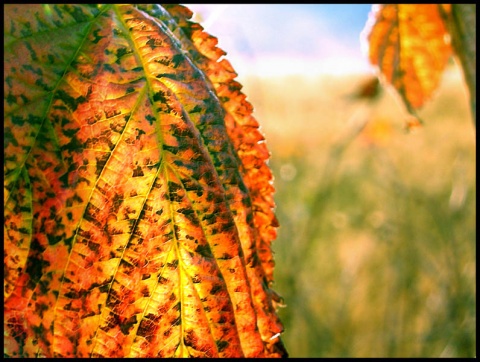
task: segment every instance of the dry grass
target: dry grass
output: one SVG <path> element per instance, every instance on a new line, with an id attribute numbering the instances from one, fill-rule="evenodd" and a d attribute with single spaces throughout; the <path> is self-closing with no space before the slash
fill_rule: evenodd
<path id="1" fill-rule="evenodd" d="M 412 133 L 404 132 L 406 114 L 390 93 L 384 93 L 376 102 L 356 101 L 346 98 L 366 76 L 324 77 L 315 80 L 296 77 L 273 79 L 240 79 L 263 127 L 272 156 L 270 161 L 275 177 L 277 212 L 281 225 L 278 237 L 273 246 L 276 253 L 276 289 L 285 299 L 287 307 L 280 312 L 286 328 L 284 340 L 292 357 L 406 357 L 475 356 L 475 239 L 476 235 L 475 212 L 475 133 L 461 79 L 455 69 L 446 75 L 439 91 L 421 113 L 426 125 Z"/>

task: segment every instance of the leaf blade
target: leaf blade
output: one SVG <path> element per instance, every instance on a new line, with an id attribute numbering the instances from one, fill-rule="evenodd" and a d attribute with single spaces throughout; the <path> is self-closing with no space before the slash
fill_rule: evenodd
<path id="1" fill-rule="evenodd" d="M 223 183 L 230 201 L 230 207 L 234 212 L 235 223 L 239 232 L 243 252 L 257 320 L 257 327 L 264 345 L 263 349 L 251 335 L 257 332 L 250 325 L 240 326 L 242 344 L 247 356 L 286 356 L 286 352 L 280 338 L 277 338 L 284 329 L 276 314 L 276 303 L 280 299 L 270 287 L 273 279 L 273 269 L 274 265 L 271 244 L 276 235 L 277 220 L 273 212 L 273 177 L 266 163 L 269 157 L 269 153 L 264 142 L 264 138 L 258 128 L 258 123 L 252 115 L 253 108 L 241 91 L 241 85 L 234 80 L 236 74 L 227 59 L 220 59 L 226 53 L 217 46 L 217 39 L 203 31 L 201 26 L 188 20 L 192 15 L 190 11 L 180 6 L 173 5 L 166 8 L 172 13 L 187 39 L 182 41 L 193 58 L 212 83 L 213 88 L 219 97 L 226 113 L 225 122 L 229 136 L 236 154 L 236 159 L 240 172 L 236 178 L 237 188 L 228 181 Z M 242 323 L 253 318 L 246 315 L 238 318 Z M 238 206 L 248 204 L 245 210 Z"/>
<path id="2" fill-rule="evenodd" d="M 447 29 L 438 4 L 385 4 L 374 7 L 364 31 L 368 45 L 368 55 L 371 63 L 376 66 L 386 82 L 392 84 L 400 95 L 409 112 L 415 115 L 416 111 L 421 108 L 437 88 L 448 60 L 452 52 Z"/>
<path id="3" fill-rule="evenodd" d="M 263 353 L 263 344 L 258 333 L 256 314 L 260 302 L 267 302 L 270 314 L 272 307 L 257 267 L 247 269 L 234 213 L 250 207 L 233 146 L 225 128 L 224 111 L 205 75 L 184 52 L 182 41 L 164 25 L 175 23 L 170 14 L 155 6 L 157 13 L 154 17 L 131 5 L 109 6 L 100 9 L 94 21 L 90 21 L 81 44 L 77 45 L 65 69 L 46 91 L 51 94 L 24 163 L 32 181 L 33 236 L 25 274 L 6 304 L 9 355 L 58 357 L 117 356 L 205 356 L 234 357 Z M 44 8 L 45 16 L 51 18 L 54 12 L 63 19 L 61 10 Z M 257 310 L 253 309 L 251 282 L 255 282 Z M 252 341 L 241 344 L 239 330 L 244 336 L 251 332 Z M 19 104 L 18 109 L 29 114 L 28 105 Z M 11 169 L 20 175 L 18 161 Z M 83 19 L 81 8 L 73 17 Z M 58 32 L 66 37 L 65 27 Z"/>

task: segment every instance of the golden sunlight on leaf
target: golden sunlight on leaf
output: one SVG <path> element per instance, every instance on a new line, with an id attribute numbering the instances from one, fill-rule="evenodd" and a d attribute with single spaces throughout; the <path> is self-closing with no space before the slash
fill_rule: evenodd
<path id="1" fill-rule="evenodd" d="M 369 49 L 368 55 L 371 63 L 378 68 L 383 79 L 394 87 L 398 91 L 410 113 L 415 114 L 431 96 L 438 86 L 447 63 L 452 53 L 449 35 L 443 14 L 450 11 L 450 5 L 430 4 L 387 4 L 383 5 L 375 5 L 365 29 L 366 39 Z"/>
<path id="2" fill-rule="evenodd" d="M 278 224 L 274 214 L 272 175 L 266 163 L 270 156 L 240 84 L 233 79 L 237 76 L 213 37 L 204 32 L 201 26 L 189 20 L 192 14 L 186 7 L 147 5 L 55 5 L 5 6 L 4 64 L 5 74 L 4 223 L 5 356 L 18 357 L 280 357 L 288 355 L 279 336 L 284 329 L 276 313 L 280 299 L 271 288 L 274 264 L 271 248 Z"/>

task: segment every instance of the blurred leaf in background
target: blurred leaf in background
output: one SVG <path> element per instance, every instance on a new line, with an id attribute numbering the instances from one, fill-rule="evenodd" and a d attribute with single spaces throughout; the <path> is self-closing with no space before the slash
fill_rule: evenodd
<path id="1" fill-rule="evenodd" d="M 394 108 L 385 108 L 384 102 L 362 115 L 357 109 L 351 118 L 365 117 L 363 123 L 350 121 L 345 125 L 360 123 L 363 127 L 351 128 L 352 134 L 335 141 L 324 139 L 330 145 L 323 166 L 311 157 L 311 164 L 302 157 L 287 161 L 304 177 L 295 179 L 295 185 L 308 183 L 307 178 L 318 180 L 309 190 L 294 193 L 304 200 L 303 217 L 287 224 L 299 228 L 287 238 L 295 250 L 286 256 L 285 265 L 293 266 L 289 273 L 280 268 L 279 273 L 286 273 L 286 278 L 279 277 L 279 282 L 290 292 L 284 294 L 293 311 L 287 308 L 286 326 L 294 326 L 295 341 L 287 340 L 293 346 L 292 355 L 396 357 L 475 356 L 475 179 L 474 132 L 467 143 L 464 135 L 458 140 L 461 119 L 465 120 L 465 108 L 452 107 L 462 103 L 461 95 L 448 94 L 444 87 L 442 102 L 431 104 L 427 112 L 425 102 L 440 85 L 451 53 L 445 16 L 449 15 L 450 7 L 435 5 L 390 5 L 377 6 L 370 36 L 370 60 L 379 67 L 382 74 L 399 92 L 412 116 L 407 125 L 410 129 L 418 125 L 417 110 L 421 108 L 431 122 L 442 122 L 441 127 L 430 128 L 422 134 L 422 143 L 414 144 L 413 154 L 398 143 L 399 134 L 392 136 L 392 128 L 387 120 L 395 118 Z M 370 101 L 376 98 L 375 82 L 367 79 L 358 88 L 352 99 Z M 291 220 L 291 213 L 279 214 L 280 222 L 285 225 L 283 217 Z M 470 86 L 465 62 L 461 62 L 466 82 Z M 447 79 L 443 87 L 452 86 L 452 79 Z M 304 154 L 313 152 L 303 144 Z M 284 196 L 277 195 L 279 208 Z M 471 127 L 465 127 L 463 132 L 472 132 Z M 474 100 L 471 112 L 475 116 Z"/>
<path id="2" fill-rule="evenodd" d="M 276 253 L 275 288 L 284 298 L 286 307 L 279 311 L 285 326 L 284 341 L 291 357 L 472 357 L 476 355 L 476 142 L 461 64 L 448 62 L 438 79 L 438 87 L 431 99 L 422 106 L 421 117 L 428 121 L 421 127 L 399 107 L 391 92 L 378 91 L 374 98 L 361 96 L 365 85 L 376 83 L 370 71 L 347 65 L 363 64 L 368 57 L 345 52 L 344 43 L 353 52 L 359 44 L 358 37 L 367 19 L 370 5 L 341 4 L 287 5 L 228 5 L 206 29 L 219 38 L 237 70 L 264 132 L 271 152 L 270 165 L 275 176 L 277 214 L 281 226 L 274 247 Z M 308 57 L 309 52 L 298 45 L 296 52 L 282 53 L 280 49 L 289 49 L 284 40 L 299 38 L 300 22 L 309 24 L 316 37 L 306 34 L 302 42 L 316 61 Z M 260 40 L 269 44 L 269 52 L 262 51 Z M 416 132 L 404 132 L 405 120 Z M 268 38 L 264 27 L 276 30 Z M 329 31 L 319 31 L 322 23 Z"/>

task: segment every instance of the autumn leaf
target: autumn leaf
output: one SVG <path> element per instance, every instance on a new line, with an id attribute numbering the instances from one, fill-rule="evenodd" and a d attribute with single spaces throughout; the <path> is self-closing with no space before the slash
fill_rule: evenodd
<path id="1" fill-rule="evenodd" d="M 449 35 L 444 15 L 450 13 L 450 5 L 446 4 L 385 4 L 383 5 L 374 5 L 364 32 L 368 48 L 368 54 L 370 62 L 377 67 L 383 79 L 397 90 L 404 102 L 409 112 L 415 115 L 417 110 L 421 108 L 437 88 L 452 52 Z"/>
<path id="2" fill-rule="evenodd" d="M 275 310 L 281 300 L 271 288 L 274 264 L 271 249 L 277 223 L 274 213 L 272 175 L 266 164 L 269 153 L 231 65 L 223 58 L 215 38 L 204 32 L 200 25 L 190 21 L 191 12 L 182 6 L 132 5 L 36 5 L 6 5 L 4 15 L 4 142 L 4 173 L 5 355 L 19 357 L 136 357 L 278 357 L 287 355 L 279 336 L 283 329 Z"/>

